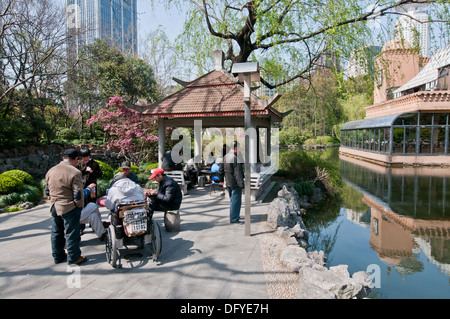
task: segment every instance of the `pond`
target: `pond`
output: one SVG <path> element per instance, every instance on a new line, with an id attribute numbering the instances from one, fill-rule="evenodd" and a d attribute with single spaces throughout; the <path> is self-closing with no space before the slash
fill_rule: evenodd
<path id="1" fill-rule="evenodd" d="M 339 157 L 337 148 L 322 155 L 334 160 L 339 167 L 344 184 L 340 199 L 328 201 L 321 207 L 308 211 L 304 219 L 306 226 L 311 232 L 310 238 L 311 250 L 323 250 L 328 258 L 327 266 L 347 264 L 350 273 L 365 270 L 371 273 L 374 287 L 370 297 L 383 299 L 450 298 L 450 168 L 389 168 L 345 157 Z"/>

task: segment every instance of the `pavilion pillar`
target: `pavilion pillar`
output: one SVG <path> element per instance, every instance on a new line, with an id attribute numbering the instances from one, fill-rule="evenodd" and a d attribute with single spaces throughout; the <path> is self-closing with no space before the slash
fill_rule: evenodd
<path id="1" fill-rule="evenodd" d="M 258 151 L 258 144 L 257 146 L 258 140 L 258 133 L 254 121 L 252 121 L 252 117 L 250 116 L 249 122 L 248 124 L 250 129 L 249 142 L 249 156 L 250 168 L 251 172 L 256 172 L 256 167 Z"/>
<path id="2" fill-rule="evenodd" d="M 162 161 L 165 151 L 165 123 L 164 118 L 159 118 L 158 121 L 158 167 L 161 168 L 162 166 Z"/>
<path id="3" fill-rule="evenodd" d="M 197 127 L 201 129 L 195 129 L 194 132 L 194 162 L 197 163 L 201 163 L 202 151 L 202 120 L 195 120 L 194 123 L 194 127 L 197 128 Z"/>

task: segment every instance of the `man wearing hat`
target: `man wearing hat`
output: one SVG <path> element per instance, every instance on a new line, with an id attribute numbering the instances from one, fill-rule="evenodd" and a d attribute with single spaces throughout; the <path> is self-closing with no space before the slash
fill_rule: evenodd
<path id="1" fill-rule="evenodd" d="M 84 203 L 83 185 L 81 172 L 76 167 L 78 162 L 79 152 L 75 149 L 68 149 L 63 152 L 62 161 L 48 171 L 45 177 L 46 181 L 46 194 L 50 197 L 51 207 L 50 211 L 52 216 L 52 227 L 51 238 L 52 254 L 55 263 L 60 263 L 66 260 L 70 264 L 81 264 L 87 260 L 86 256 L 81 256 L 80 243 L 80 216 Z M 67 255 L 64 250 L 65 245 L 67 250 Z"/>
<path id="2" fill-rule="evenodd" d="M 157 191 L 152 190 L 146 194 L 152 198 L 152 202 L 151 207 L 153 211 L 179 210 L 182 200 L 182 194 L 181 189 L 177 182 L 172 178 L 164 174 L 164 170 L 160 168 L 156 168 L 153 172 L 149 179 L 149 180 L 156 179 L 154 180 L 160 184 Z"/>
<path id="3" fill-rule="evenodd" d="M 126 176 L 129 179 L 140 185 L 140 182 L 136 174 L 132 173 L 131 170 L 131 165 L 129 161 L 124 161 L 121 166 L 122 171 Z"/>
<path id="4" fill-rule="evenodd" d="M 105 207 L 110 210 L 114 209 L 116 204 L 120 201 L 126 202 L 133 201 L 145 201 L 145 195 L 143 190 L 140 185 L 137 184 L 128 178 L 126 176 L 124 172 L 119 172 L 114 176 L 112 185 L 108 192 L 107 197 L 105 201 Z"/>

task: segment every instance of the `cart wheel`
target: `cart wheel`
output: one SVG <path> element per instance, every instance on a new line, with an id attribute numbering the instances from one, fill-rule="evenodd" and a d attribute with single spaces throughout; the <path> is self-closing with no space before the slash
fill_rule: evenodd
<path id="1" fill-rule="evenodd" d="M 151 242 L 149 245 L 150 250 L 153 255 L 153 261 L 156 261 L 161 252 L 162 248 L 162 242 L 160 228 L 159 224 L 155 221 L 152 221 L 151 226 Z"/>
<path id="2" fill-rule="evenodd" d="M 118 252 L 117 248 L 116 239 L 115 229 L 113 225 L 110 225 L 107 229 L 106 244 L 105 242 L 106 248 L 106 256 L 107 262 L 113 266 L 115 268 L 117 268 Z"/>

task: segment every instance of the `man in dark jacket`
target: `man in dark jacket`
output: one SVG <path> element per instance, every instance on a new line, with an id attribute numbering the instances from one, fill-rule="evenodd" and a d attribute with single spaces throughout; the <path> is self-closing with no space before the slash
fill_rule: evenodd
<path id="1" fill-rule="evenodd" d="M 91 156 L 90 150 L 86 147 L 81 147 L 80 151 L 80 155 L 82 160 L 77 167 L 81 170 L 84 188 L 86 188 L 92 184 L 97 184 L 97 179 L 100 179 L 102 176 L 102 171 L 99 164 L 94 160 Z M 86 201 L 91 202 L 96 202 L 96 196 L 92 196 Z"/>
<path id="2" fill-rule="evenodd" d="M 153 197 L 151 207 L 153 211 L 158 211 L 179 210 L 182 200 L 182 195 L 181 188 L 175 180 L 170 177 L 165 175 L 163 169 L 158 168 L 153 171 L 153 173 L 148 180 L 155 179 L 159 184 L 158 191 L 151 191 L 146 195 Z"/>
<path id="3" fill-rule="evenodd" d="M 244 175 L 242 165 L 241 163 L 238 163 L 237 153 L 238 149 L 238 144 L 235 140 L 231 149 L 226 155 L 224 159 L 224 167 L 225 179 L 230 199 L 230 223 L 239 223 L 241 204 L 242 190 L 245 186 L 244 181 Z"/>

